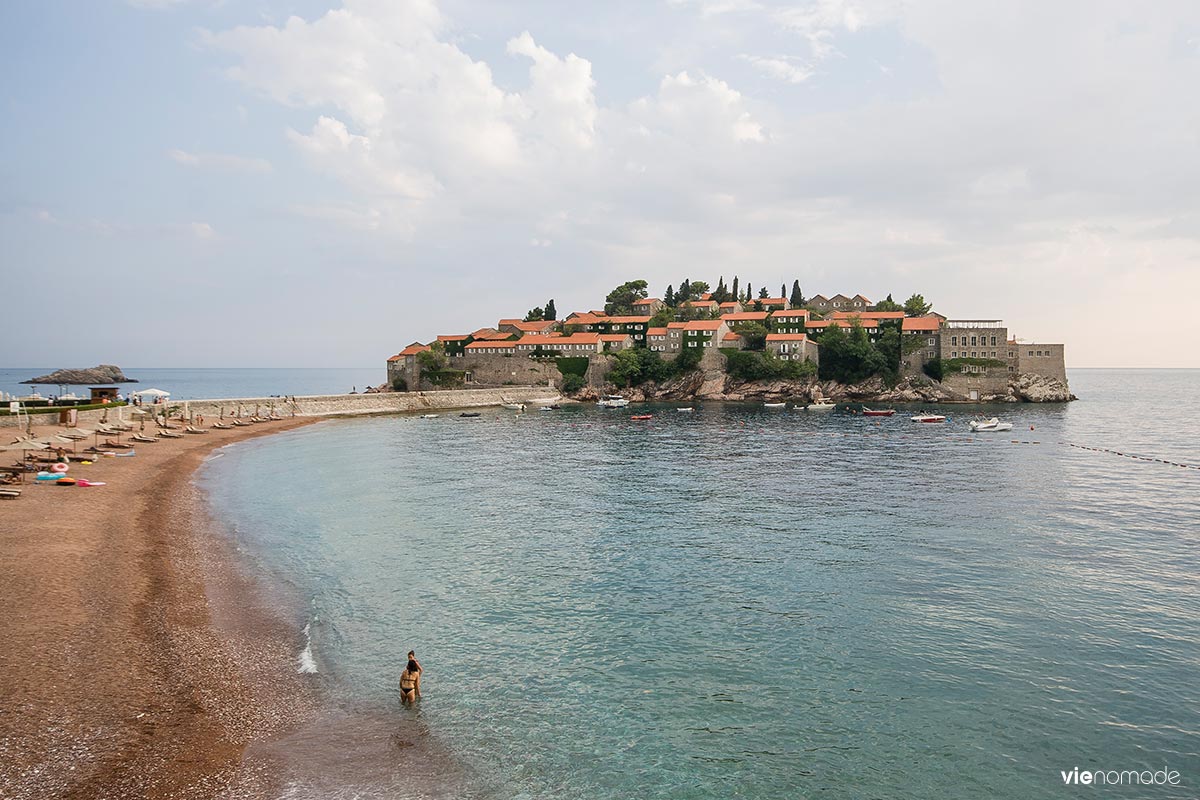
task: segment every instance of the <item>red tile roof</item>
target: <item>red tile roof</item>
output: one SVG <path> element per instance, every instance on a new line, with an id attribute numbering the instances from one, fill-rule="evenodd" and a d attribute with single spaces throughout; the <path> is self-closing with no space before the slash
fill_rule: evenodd
<path id="1" fill-rule="evenodd" d="M 684 329 L 690 331 L 717 331 L 725 322 L 722 320 L 695 320 L 684 323 Z"/>
<path id="2" fill-rule="evenodd" d="M 467 335 L 438 335 L 436 340 L 440 342 L 457 341 L 461 341 L 471 337 Z"/>
<path id="3" fill-rule="evenodd" d="M 805 319 L 809 318 L 810 312 L 806 309 L 792 309 L 790 310 L 779 310 L 772 313 L 772 319 L 802 318 Z"/>
<path id="4" fill-rule="evenodd" d="M 532 345 L 547 348 L 553 348 L 563 345 L 586 344 L 594 345 L 601 340 L 599 334 L 595 333 L 581 332 L 569 336 L 557 335 L 546 336 L 542 335 L 525 335 L 516 343 L 522 345 Z"/>
<path id="5" fill-rule="evenodd" d="M 466 345 L 465 350 L 477 350 L 487 348 L 515 348 L 517 341 L 478 341 L 470 344 Z"/>
<path id="6" fill-rule="evenodd" d="M 925 317 L 907 317 L 902 320 L 902 330 L 907 331 L 936 331 L 940 330 L 940 319 L 936 317 L 927 316 Z"/>
<path id="7" fill-rule="evenodd" d="M 641 305 L 647 305 L 651 304 L 655 302 L 662 302 L 660 298 L 646 298 L 637 301 L 632 304 L 635 307 Z"/>
<path id="8" fill-rule="evenodd" d="M 417 354 L 417 353 L 430 350 L 430 346 L 417 343 L 413 343 L 408 346 L 398 353 L 388 359 L 389 362 L 398 361 L 404 357 Z"/>
<path id="9" fill-rule="evenodd" d="M 498 323 L 499 326 L 510 325 L 515 325 L 520 323 L 524 320 L 516 318 L 508 318 L 506 319 L 500 319 Z"/>
<path id="10" fill-rule="evenodd" d="M 738 334 L 731 331 L 724 336 L 723 341 L 736 341 L 741 340 L 742 337 Z"/>
<path id="11" fill-rule="evenodd" d="M 600 320 L 604 322 L 621 323 L 647 323 L 653 318 L 648 315 L 635 315 L 631 316 L 615 316 Z"/>
<path id="12" fill-rule="evenodd" d="M 721 309 L 738 307 L 742 305 L 739 301 L 728 301 L 718 304 Z"/>
<path id="13" fill-rule="evenodd" d="M 836 311 L 829 315 L 831 319 L 850 319 L 856 317 L 862 317 L 865 313 L 869 318 L 876 319 L 902 319 L 906 316 L 904 311 Z"/>
<path id="14" fill-rule="evenodd" d="M 601 342 L 622 342 L 630 338 L 628 334 L 603 334 L 599 336 Z"/>
<path id="15" fill-rule="evenodd" d="M 669 322 L 667 326 L 668 329 L 682 329 L 686 327 L 687 323 L 680 321 L 673 322 Z"/>
<path id="16" fill-rule="evenodd" d="M 470 334 L 471 338 L 479 339 L 487 336 L 496 334 L 498 332 L 495 328 L 485 327 L 475 331 Z"/>
<path id="17" fill-rule="evenodd" d="M 666 336 L 668 329 L 667 327 L 650 327 L 646 331 L 647 335 L 659 335 Z"/>
<path id="18" fill-rule="evenodd" d="M 762 311 L 760 312 L 743 312 L 727 314 L 723 315 L 721 319 L 727 323 L 736 322 L 755 321 L 764 322 L 768 317 L 770 312 Z"/>
<path id="19" fill-rule="evenodd" d="M 543 331 L 557 326 L 557 321 L 549 320 L 544 320 L 540 321 L 530 321 L 528 322 L 522 321 L 510 323 L 519 330 L 524 332 L 535 331 Z"/>
<path id="20" fill-rule="evenodd" d="M 754 302 L 761 302 L 764 306 L 771 305 L 781 305 L 786 307 L 788 304 L 787 298 L 779 297 L 769 297 L 767 298 L 754 298 Z"/>
<path id="21" fill-rule="evenodd" d="M 779 334 L 773 333 L 766 336 L 766 341 L 807 341 L 807 334 Z"/>

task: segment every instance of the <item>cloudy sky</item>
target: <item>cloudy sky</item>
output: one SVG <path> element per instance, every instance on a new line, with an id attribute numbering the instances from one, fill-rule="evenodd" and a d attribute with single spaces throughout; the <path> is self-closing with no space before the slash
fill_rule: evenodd
<path id="1" fill-rule="evenodd" d="M 609 0 L 598 2 L 455 0 L 15 0 L 0 9 L 0 273 L 10 366 L 372 366 L 412 341 L 472 329 L 554 299 L 561 312 L 599 306 L 611 286 L 644 277 L 656 295 L 686 277 L 770 287 L 799 278 L 806 294 L 923 295 L 951 318 L 1004 318 L 1013 334 L 1031 341 L 1066 342 L 1069 366 L 1199 366 L 1200 244 L 1200 4 L 1185 0 L 1148 3 L 930 0 Z"/>

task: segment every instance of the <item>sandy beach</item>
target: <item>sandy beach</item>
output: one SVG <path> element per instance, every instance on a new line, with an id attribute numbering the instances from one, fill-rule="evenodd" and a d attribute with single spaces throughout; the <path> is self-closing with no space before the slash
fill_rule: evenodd
<path id="1" fill-rule="evenodd" d="M 247 746 L 296 727 L 316 709 L 315 691 L 295 674 L 295 633 L 273 614 L 256 584 L 240 571 L 227 539 L 215 534 L 191 475 L 213 449 L 237 441 L 291 429 L 314 421 L 298 418 L 137 445 L 134 458 L 101 458 L 91 465 L 73 463 L 70 475 L 107 483 L 93 488 L 36 485 L 28 475 L 19 499 L 0 501 L 0 672 L 0 795 L 8 799 L 62 797 L 149 797 L 174 798 L 269 795 L 272 778 L 240 765 Z M 35 431 L 40 436 L 56 432 L 48 426 Z"/>

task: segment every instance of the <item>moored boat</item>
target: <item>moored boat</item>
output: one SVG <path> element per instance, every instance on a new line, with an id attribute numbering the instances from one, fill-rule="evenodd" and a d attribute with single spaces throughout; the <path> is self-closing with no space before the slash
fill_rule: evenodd
<path id="1" fill-rule="evenodd" d="M 986 420 L 970 420 L 969 426 L 973 432 L 996 432 L 1011 431 L 1013 427 L 1012 423 L 1002 422 L 996 417 Z"/>
<path id="2" fill-rule="evenodd" d="M 606 395 L 596 402 L 598 406 L 610 408 L 622 408 L 629 405 L 629 400 L 617 395 Z"/>
<path id="3" fill-rule="evenodd" d="M 862 413 L 864 416 L 875 417 L 889 417 L 895 414 L 895 409 L 869 409 L 863 406 Z"/>
<path id="4" fill-rule="evenodd" d="M 459 415 L 460 418 L 477 418 L 482 416 L 481 412 L 464 412 Z"/>
<path id="5" fill-rule="evenodd" d="M 652 419 L 652 415 L 648 414 L 644 414 L 640 415 L 631 415 L 630 420 L 648 420 Z"/>
<path id="6" fill-rule="evenodd" d="M 695 411 L 695 407 L 678 407 L 675 411 L 682 413 L 692 413 Z"/>
<path id="7" fill-rule="evenodd" d="M 777 403 L 763 403 L 764 408 L 771 409 L 779 409 L 786 408 L 786 402 L 781 402 Z"/>
<path id="8" fill-rule="evenodd" d="M 836 404 L 825 400 L 819 400 L 804 407 L 808 410 L 830 410 L 835 408 Z"/>
<path id="9" fill-rule="evenodd" d="M 526 407 L 524 403 L 503 403 L 502 407 L 509 410 L 524 411 Z"/>
<path id="10" fill-rule="evenodd" d="M 910 418 L 912 421 L 920 423 L 943 423 L 947 418 L 943 415 L 931 414 L 921 414 Z"/>

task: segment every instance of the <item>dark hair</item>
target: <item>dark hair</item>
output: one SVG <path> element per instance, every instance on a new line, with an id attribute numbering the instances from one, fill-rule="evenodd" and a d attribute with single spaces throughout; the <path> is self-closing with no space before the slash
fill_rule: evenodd
<path id="1" fill-rule="evenodd" d="M 409 659 L 408 663 L 406 668 L 408 672 L 418 672 L 419 668 L 417 662 L 413 659 Z"/>
<path id="2" fill-rule="evenodd" d="M 412 660 L 415 656 L 415 651 L 411 650 L 408 653 L 408 658 Z"/>

